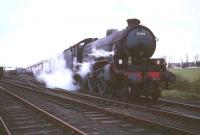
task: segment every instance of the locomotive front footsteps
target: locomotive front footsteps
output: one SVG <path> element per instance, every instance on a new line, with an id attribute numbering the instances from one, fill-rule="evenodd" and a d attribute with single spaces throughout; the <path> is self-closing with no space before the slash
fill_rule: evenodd
<path id="1" fill-rule="evenodd" d="M 92 93 L 97 93 L 100 95 L 110 94 L 113 96 L 119 96 L 126 99 L 131 100 L 143 95 L 154 100 L 156 100 L 160 97 L 161 93 L 161 85 L 164 81 L 166 83 L 175 81 L 175 76 L 166 69 L 166 63 L 164 59 L 160 58 L 151 58 L 155 51 L 156 47 L 156 38 L 153 33 L 150 29 L 140 24 L 140 20 L 136 19 L 127 19 L 128 25 L 125 29 L 119 31 L 112 29 L 107 31 L 107 36 L 101 39 L 93 38 L 89 38 L 85 39 L 70 47 L 63 52 L 65 62 L 68 69 L 72 70 L 74 78 L 77 84 L 81 86 L 83 90 L 87 90 Z M 80 65 L 84 63 L 90 63 L 90 71 L 83 76 L 80 73 Z M 101 55 L 95 56 L 94 51 L 108 52 Z"/>

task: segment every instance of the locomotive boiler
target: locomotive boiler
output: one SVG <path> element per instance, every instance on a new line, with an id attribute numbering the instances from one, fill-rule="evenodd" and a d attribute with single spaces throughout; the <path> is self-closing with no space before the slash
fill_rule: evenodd
<path id="1" fill-rule="evenodd" d="M 101 95 L 110 94 L 113 96 L 120 96 L 127 99 L 134 99 L 142 95 L 146 96 L 147 98 L 158 99 L 161 93 L 160 86 L 163 81 L 167 81 L 174 80 L 174 76 L 168 74 L 166 73 L 170 73 L 166 70 L 166 64 L 164 59 L 160 58 L 153 59 L 151 58 L 155 51 L 156 47 L 156 38 L 152 31 L 148 28 L 140 24 L 140 20 L 136 19 L 127 19 L 128 25 L 125 29 L 120 31 L 112 29 L 107 31 L 106 37 L 101 39 L 93 38 L 88 38 L 81 41 L 67 49 L 63 52 L 66 63 L 66 67 L 71 69 L 74 73 L 74 78 L 80 85 L 86 89 L 91 93 L 97 93 Z M 90 71 L 87 75 L 83 76 L 78 72 L 81 64 L 86 62 L 90 63 Z M 109 55 L 96 57 L 92 54 L 94 49 L 98 51 L 98 50 L 102 50 L 106 52 L 114 52 Z"/>

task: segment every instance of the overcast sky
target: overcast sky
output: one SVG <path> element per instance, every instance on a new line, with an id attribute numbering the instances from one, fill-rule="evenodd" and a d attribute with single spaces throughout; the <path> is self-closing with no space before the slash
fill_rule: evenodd
<path id="1" fill-rule="evenodd" d="M 70 46 L 85 38 L 92 37 L 96 37 L 100 38 L 105 36 L 106 30 L 110 28 L 116 28 L 120 30 L 126 27 L 126 19 L 131 18 L 136 18 L 140 19 L 142 24 L 150 28 L 158 39 L 156 52 L 153 57 L 160 57 L 165 55 L 173 61 L 180 60 L 181 56 L 184 59 L 187 53 L 192 61 L 195 54 L 200 54 L 200 0 L 150 0 L 97 0 L 75 0 L 71 1 L 63 0 L 0 0 L 0 65 L 7 66 L 21 66 L 25 67 L 33 64 L 37 62 L 55 55 Z"/>

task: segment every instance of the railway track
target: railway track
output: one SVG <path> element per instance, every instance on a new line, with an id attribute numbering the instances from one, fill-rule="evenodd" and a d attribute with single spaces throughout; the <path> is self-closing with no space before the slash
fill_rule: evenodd
<path id="1" fill-rule="evenodd" d="M 151 125 L 152 124 L 147 124 L 136 119 L 129 120 L 125 118 L 126 117 L 121 115 L 120 117 L 113 113 L 114 112 L 109 112 L 102 108 L 90 104 L 84 103 L 68 98 L 61 96 L 57 94 L 53 94 L 50 92 L 46 92 L 38 90 L 32 90 L 29 88 L 24 88 L 24 86 L 14 85 L 8 85 L 4 83 L 5 84 L 0 84 L 4 87 L 10 91 L 24 98 L 33 104 L 37 106 L 41 107 L 46 111 L 55 116 L 63 120 L 64 121 L 69 121 L 70 124 L 80 129 L 86 133 L 89 134 L 109 134 L 107 135 L 114 134 L 118 135 L 124 134 L 122 135 L 137 134 L 146 134 L 150 135 L 157 134 L 169 134 L 169 130 L 162 128 L 156 128 Z M 38 100 L 41 99 L 43 100 Z"/>
<path id="2" fill-rule="evenodd" d="M 59 91 L 63 94 L 68 98 L 75 99 L 78 101 L 90 104 L 90 105 L 95 106 L 100 110 L 102 111 L 102 110 L 108 113 L 114 113 L 114 114 L 124 118 L 132 119 L 145 122 L 155 126 L 163 127 L 169 129 L 171 133 L 180 134 L 199 134 L 199 116 L 195 117 L 191 115 L 187 115 L 182 113 L 178 113 L 166 111 L 162 111 L 154 108 L 149 108 L 142 106 L 125 103 L 106 99 L 78 93 L 63 93 L 63 92 Z M 30 86 L 29 84 L 29 87 L 34 87 L 38 88 L 38 86 Z M 185 123 L 186 120 L 188 123 Z M 62 97 L 66 99 L 66 97 Z M 27 88 L 27 83 L 26 86 Z"/>
<path id="3" fill-rule="evenodd" d="M 136 101 L 132 103 L 128 103 L 123 101 L 119 101 L 106 98 L 101 97 L 93 96 L 87 94 L 81 93 L 77 93 L 66 91 L 67 90 L 57 89 L 58 90 L 53 89 L 52 91 L 63 95 L 64 94 L 71 96 L 80 97 L 87 99 L 90 98 L 90 100 L 95 100 L 93 99 L 100 100 L 117 104 L 128 107 L 138 107 L 142 109 L 149 109 L 153 111 L 157 111 L 161 113 L 169 113 L 176 116 L 177 114 L 177 117 L 181 117 L 181 116 L 190 118 L 196 120 L 200 120 L 200 106 L 196 106 L 187 104 L 178 103 L 169 101 L 165 102 L 164 101 L 166 100 L 160 100 L 157 102 L 152 102 L 150 101 L 149 103 L 143 100 L 142 102 L 140 101 Z"/>
<path id="4" fill-rule="evenodd" d="M 40 108 L 34 105 L 28 101 L 20 97 L 4 88 L 0 87 L 0 106 L 1 110 L 0 113 L 1 117 L 0 118 L 1 122 L 2 135 L 20 135 L 27 134 L 31 135 L 38 134 L 46 134 L 59 135 L 63 135 L 68 134 L 66 135 L 76 134 L 80 134 L 85 135 L 85 133 L 79 130 L 65 122 L 50 114 L 43 109 Z"/>
<path id="5" fill-rule="evenodd" d="M 138 102 L 138 101 L 135 102 L 139 104 L 139 103 L 151 105 L 164 106 L 173 107 L 173 109 L 176 108 L 177 110 L 177 106 L 179 108 L 183 108 L 187 110 L 196 111 L 198 111 L 199 114 L 200 110 L 200 106 L 198 105 L 196 105 L 188 103 L 179 102 L 165 99 L 160 99 L 156 102 L 151 102 L 151 101 L 146 102 L 146 100 L 142 99 Z M 37 85 L 41 85 L 41 83 L 40 83 L 36 80 L 30 77 L 26 78 L 21 77 L 20 80 L 21 81 L 37 87 Z M 118 101 L 127 102 L 120 99 L 113 99 Z M 89 94 L 87 93 L 81 93 L 84 94 Z M 68 92 L 66 91 L 64 90 L 64 92 Z M 61 91 L 61 90 L 62 89 L 58 90 Z M 18 79 L 20 78 L 15 78 Z"/>
<path id="6" fill-rule="evenodd" d="M 177 107 L 181 107 L 186 108 L 189 110 L 196 111 L 200 112 L 200 106 L 186 103 L 181 103 L 176 101 L 172 101 L 164 99 L 160 99 L 159 101 L 161 104 L 170 105 L 168 106 L 173 105 Z"/>
<path id="7" fill-rule="evenodd" d="M 11 135 L 11 133 L 6 124 L 2 117 L 0 115 L 0 134 L 5 135 L 3 134 L 7 135 Z"/>
<path id="8" fill-rule="evenodd" d="M 181 109 L 179 105 L 177 109 L 177 104 L 174 104 L 170 106 L 156 105 L 151 105 L 153 104 L 148 105 L 139 103 L 137 104 L 131 104 L 123 102 L 115 101 L 108 99 L 93 96 L 84 94 L 76 93 L 72 93 L 61 90 L 57 90 L 59 91 L 55 92 L 72 98 L 77 99 L 82 98 L 80 99 L 93 104 L 94 104 L 95 100 L 96 100 L 98 106 L 104 107 L 109 109 L 110 110 L 118 111 L 124 113 L 129 112 L 138 111 L 138 113 L 142 110 L 141 114 L 143 115 L 138 118 L 143 118 L 144 112 L 151 113 L 155 115 L 150 115 L 144 116 L 145 119 L 140 119 L 145 121 L 147 121 L 146 120 L 155 124 L 154 121 L 150 121 L 153 119 L 149 119 L 149 118 L 157 116 L 157 117 L 161 119 L 164 117 L 167 117 L 162 121 L 166 121 L 164 123 L 160 122 L 158 124 L 156 120 L 156 125 L 159 126 L 168 128 L 176 131 L 176 130 L 181 132 L 185 134 L 199 134 L 200 117 L 200 115 L 199 111 L 193 108 L 192 107 L 193 111 L 186 109 L 187 108 L 192 108 L 190 107 L 186 106 L 186 108 L 182 108 Z M 196 125 L 196 130 L 194 129 L 190 130 L 193 126 L 193 124 Z M 126 113 L 131 116 L 132 116 L 131 113 Z M 120 108 L 125 108 L 124 111 Z M 187 128 L 187 125 L 191 125 L 189 126 Z M 101 103 L 97 102 L 101 101 Z M 186 125 L 184 123 L 187 122 Z M 181 124 L 178 126 L 176 125 Z"/>
<path id="9" fill-rule="evenodd" d="M 143 98 L 142 98 L 138 101 L 134 101 L 134 104 L 143 105 L 145 104 L 150 107 L 158 108 L 164 110 L 171 111 L 173 112 L 177 110 L 177 112 L 187 112 L 187 114 L 196 115 L 198 115 L 198 113 L 200 118 L 200 106 L 198 105 L 191 104 L 187 103 L 185 103 L 174 101 L 164 99 L 160 99 L 156 102 L 148 101 L 148 102 Z M 42 84 L 32 78 L 28 78 L 24 79 L 25 78 L 20 78 L 20 81 L 22 81 L 22 82 L 16 81 L 19 83 L 32 86 L 35 87 L 39 86 L 37 87 L 44 88 L 45 90 L 45 87 L 40 86 Z M 87 93 L 78 93 L 75 95 L 84 95 L 88 97 L 92 97 L 92 95 L 90 95 Z M 57 91 L 62 93 L 63 91 L 64 93 L 68 92 L 68 91 L 60 89 L 56 89 L 56 92 Z M 120 101 L 124 103 L 128 103 L 126 101 L 122 100 L 117 98 L 112 100 L 119 101 Z M 110 98 L 102 97 L 105 99 L 109 99 Z M 49 89 L 51 90 L 55 90 L 55 89 Z M 15 78 L 18 79 L 19 81 L 19 78 Z M 17 80 L 12 80 L 15 81 Z M 73 94 L 75 93 L 70 93 Z M 96 95 L 95 97 L 97 97 Z"/>
<path id="10" fill-rule="evenodd" d="M 176 113 L 182 115 L 184 115 L 190 117 L 190 116 L 195 118 L 193 119 L 200 118 L 200 106 L 189 104 L 183 103 L 167 100 L 161 99 L 156 102 L 154 102 L 148 101 L 147 103 L 145 99 L 140 99 L 139 101 L 135 101 L 133 104 L 129 104 L 126 102 L 123 101 L 119 102 L 115 100 L 111 100 L 107 98 L 101 98 L 103 97 L 92 96 L 88 94 L 82 93 L 78 93 L 70 92 L 65 90 L 59 89 L 58 90 L 57 88 L 56 93 L 65 94 L 69 94 L 74 96 L 78 96 L 82 97 L 91 98 L 91 101 L 94 98 L 98 98 L 96 99 L 107 101 L 105 100 L 115 103 L 125 105 L 131 107 L 135 105 L 149 107 L 147 108 L 157 109 L 170 112 L 172 113 Z M 28 81 L 29 83 L 28 84 L 34 86 L 32 87 L 37 87 L 37 85 L 35 85 L 29 81 Z M 51 92 L 55 92 L 55 89 L 50 89 L 48 90 L 54 90 Z M 47 88 L 41 87 L 42 88 L 46 89 Z M 28 83 L 24 83 L 26 84 Z M 36 84 L 38 84 L 37 82 Z"/>

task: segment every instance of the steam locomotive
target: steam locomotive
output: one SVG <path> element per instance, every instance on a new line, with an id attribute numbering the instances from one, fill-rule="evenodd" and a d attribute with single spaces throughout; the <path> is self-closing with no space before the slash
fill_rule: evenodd
<path id="1" fill-rule="evenodd" d="M 91 93 L 97 93 L 100 95 L 110 94 L 114 96 L 120 96 L 127 99 L 134 99 L 142 95 L 146 96 L 147 98 L 151 98 L 156 101 L 161 95 L 161 91 L 160 87 L 162 82 L 171 82 L 175 80 L 175 76 L 166 69 L 166 63 L 164 59 L 160 58 L 151 58 L 155 51 L 156 47 L 156 38 L 150 29 L 140 24 L 140 20 L 136 19 L 127 19 L 128 25 L 125 29 L 120 31 L 113 29 L 107 31 L 107 36 L 101 39 L 93 38 L 88 38 L 81 41 L 67 49 L 63 52 L 66 63 L 66 67 L 70 69 L 74 72 L 74 78 L 78 84 L 87 89 Z M 89 62 L 93 64 L 90 65 L 90 71 L 87 75 L 83 76 L 79 73 L 80 64 L 85 62 Z M 98 50 L 102 50 L 106 52 L 114 52 L 109 55 L 104 56 L 96 57 L 92 55 L 94 49 Z"/>

